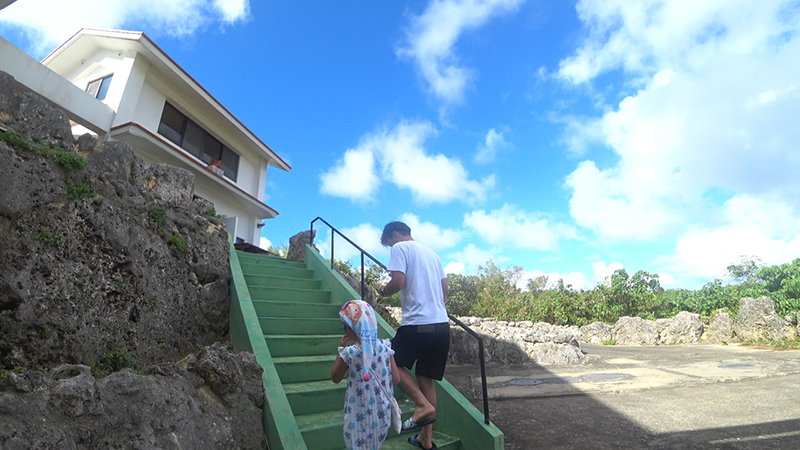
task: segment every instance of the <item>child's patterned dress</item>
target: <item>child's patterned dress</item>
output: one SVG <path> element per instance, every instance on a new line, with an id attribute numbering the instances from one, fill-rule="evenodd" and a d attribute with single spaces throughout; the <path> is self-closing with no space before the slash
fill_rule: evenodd
<path id="1" fill-rule="evenodd" d="M 376 358 L 373 358 L 369 381 L 364 381 L 363 376 L 366 372 L 363 364 L 361 345 L 354 345 L 346 347 L 339 347 L 338 352 L 348 367 L 346 395 L 343 411 L 344 421 L 344 427 L 343 431 L 346 447 L 351 450 L 379 450 L 384 442 L 391 424 L 391 405 L 378 383 L 382 384 L 389 395 L 393 395 L 393 388 L 391 368 L 391 357 L 394 353 L 389 340 L 383 339 L 378 339 L 376 345 Z"/>

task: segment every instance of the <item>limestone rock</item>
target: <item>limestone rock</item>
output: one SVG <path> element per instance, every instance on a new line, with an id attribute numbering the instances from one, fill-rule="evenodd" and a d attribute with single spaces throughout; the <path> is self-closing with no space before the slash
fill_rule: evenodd
<path id="1" fill-rule="evenodd" d="M 89 367 L 81 365 L 61 365 L 47 372 L 11 373 L 0 385 L 0 442 L 7 449 L 26 448 L 187 448 L 226 449 L 235 448 L 266 449 L 261 420 L 264 398 L 261 370 L 252 353 L 230 353 L 221 345 L 217 344 L 190 358 L 195 362 L 183 368 L 172 362 L 150 367 L 143 376 L 128 369 L 116 372 L 104 378 L 94 378 Z M 225 376 L 207 376 L 210 372 Z"/>
<path id="2" fill-rule="evenodd" d="M 734 319 L 727 313 L 721 312 L 715 314 L 711 317 L 709 325 L 705 329 L 702 338 L 703 341 L 710 343 L 720 343 L 730 341 L 733 337 L 733 327 Z"/>
<path id="3" fill-rule="evenodd" d="M 764 339 L 779 340 L 793 339 L 796 335 L 796 331 L 789 321 L 785 320 L 776 313 L 774 301 L 766 297 L 761 297 L 756 299 L 750 298 L 745 298 L 741 299 L 737 318 L 733 326 L 733 330 L 738 339 L 745 340 L 753 339 L 758 340 Z"/>
<path id="4" fill-rule="evenodd" d="M 316 230 L 313 230 L 313 235 L 310 229 L 296 234 L 290 238 L 290 245 L 285 259 L 301 262 L 305 262 L 305 249 L 306 245 L 311 245 L 316 234 Z M 314 246 L 315 250 L 316 246 Z"/>
<path id="5" fill-rule="evenodd" d="M 674 344 L 695 343 L 699 342 L 704 330 L 704 326 L 698 314 L 682 311 L 669 321 L 668 327 L 660 331 L 660 342 L 664 344 Z"/>
<path id="6" fill-rule="evenodd" d="M 605 341 L 611 340 L 612 338 L 613 327 L 603 322 L 594 322 L 580 328 L 583 341 L 593 344 L 601 344 Z"/>
<path id="7" fill-rule="evenodd" d="M 618 320 L 613 329 L 613 338 L 619 345 L 639 345 L 641 344 L 654 345 L 658 343 L 658 328 L 655 322 L 637 317 L 624 316 Z"/>

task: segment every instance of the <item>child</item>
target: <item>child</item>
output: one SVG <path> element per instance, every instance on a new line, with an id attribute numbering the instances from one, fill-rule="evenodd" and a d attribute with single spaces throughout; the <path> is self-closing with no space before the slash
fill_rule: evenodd
<path id="1" fill-rule="evenodd" d="M 339 313 L 346 333 L 341 339 L 337 357 L 332 368 L 331 378 L 334 383 L 338 383 L 348 374 L 344 410 L 344 441 L 349 450 L 379 450 L 384 442 L 391 424 L 391 405 L 387 395 L 393 396 L 393 384 L 399 383 L 399 375 L 394 359 L 390 341 L 377 338 L 377 323 L 374 312 L 370 305 L 360 299 L 346 302 Z M 349 340 L 356 342 L 354 346 L 346 346 Z"/>

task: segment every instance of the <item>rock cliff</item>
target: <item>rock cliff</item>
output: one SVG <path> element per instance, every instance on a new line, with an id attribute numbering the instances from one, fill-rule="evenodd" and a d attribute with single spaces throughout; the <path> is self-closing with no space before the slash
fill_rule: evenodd
<path id="1" fill-rule="evenodd" d="M 161 163 L 146 167 L 125 142 L 99 142 L 87 135 L 74 140 L 67 116 L 34 94 L 16 92 L 13 78 L 0 71 L 0 371 L 0 447 L 5 448 L 255 448 L 264 447 L 257 390 L 264 399 L 259 367 L 245 355 L 233 355 L 218 344 L 213 355 L 190 356 L 199 362 L 214 358 L 217 376 L 207 377 L 193 364 L 178 366 L 174 363 L 227 336 L 230 286 L 229 245 L 223 224 L 212 215 L 213 204 L 193 195 L 193 174 Z M 78 423 L 85 430 L 95 429 L 85 440 L 69 428 Z M 95 378 L 124 367 L 140 368 L 142 376 L 128 369 L 104 378 Z M 251 437 L 246 445 L 232 435 L 243 433 Z M 35 420 L 50 419 L 50 427 L 36 427 Z M 233 392 L 243 393 L 248 402 L 229 396 Z M 237 375 L 219 379 L 224 372 Z"/>

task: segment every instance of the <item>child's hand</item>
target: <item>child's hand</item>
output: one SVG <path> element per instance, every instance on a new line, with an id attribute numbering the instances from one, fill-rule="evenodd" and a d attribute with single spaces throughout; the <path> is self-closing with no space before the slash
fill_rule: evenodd
<path id="1" fill-rule="evenodd" d="M 340 343 L 340 347 L 346 347 L 350 339 L 347 335 L 345 335 L 341 338 Z"/>

